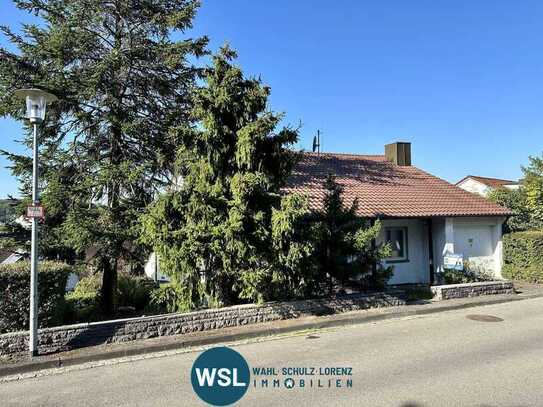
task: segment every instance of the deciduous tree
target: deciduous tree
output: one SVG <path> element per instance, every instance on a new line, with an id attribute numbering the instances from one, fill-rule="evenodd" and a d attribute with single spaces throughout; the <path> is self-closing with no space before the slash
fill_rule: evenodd
<path id="1" fill-rule="evenodd" d="M 527 202 L 528 207 L 532 213 L 532 217 L 540 223 L 540 228 L 543 223 L 543 157 L 535 157 L 533 156 L 529 158 L 529 164 L 527 167 L 523 167 L 524 176 L 523 185 L 526 192 Z"/>

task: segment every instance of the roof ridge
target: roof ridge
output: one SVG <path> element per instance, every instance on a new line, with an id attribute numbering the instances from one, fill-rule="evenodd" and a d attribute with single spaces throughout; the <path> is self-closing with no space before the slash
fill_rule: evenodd
<path id="1" fill-rule="evenodd" d="M 503 181 L 512 182 L 510 183 L 518 182 L 513 180 L 502 178 L 489 177 L 473 175 L 468 175 L 466 178 L 472 177 L 470 178 L 476 178 L 488 180 Z"/>
<path id="2" fill-rule="evenodd" d="M 299 151 L 303 154 L 312 155 L 330 155 L 343 156 L 364 157 L 385 157 L 385 155 L 383 154 L 369 154 L 349 153 L 328 152 L 319 152 Z"/>

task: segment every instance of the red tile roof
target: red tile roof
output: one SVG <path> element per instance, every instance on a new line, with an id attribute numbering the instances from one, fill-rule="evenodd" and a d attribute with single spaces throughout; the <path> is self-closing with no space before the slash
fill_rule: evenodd
<path id="1" fill-rule="evenodd" d="M 384 156 L 359 155 L 327 153 L 302 153 L 302 158 L 296 166 L 284 189 L 288 193 L 304 193 L 309 195 L 311 209 L 316 210 L 321 208 L 325 190 L 323 185 L 328 174 L 334 174 L 337 182 L 344 187 L 344 199 L 346 204 L 350 204 L 354 199 L 358 199 L 359 215 L 369 217 L 430 217 L 447 216 L 451 217 L 464 216 L 504 216 L 512 214 L 509 210 L 490 202 L 484 198 L 473 194 L 412 166 L 399 166 L 387 161 Z"/>
<path id="2" fill-rule="evenodd" d="M 456 183 L 457 186 L 464 181 L 470 178 L 490 187 L 494 188 L 498 188 L 507 185 L 516 185 L 520 184 L 516 181 L 501 179 L 469 175 L 464 178 Z"/>

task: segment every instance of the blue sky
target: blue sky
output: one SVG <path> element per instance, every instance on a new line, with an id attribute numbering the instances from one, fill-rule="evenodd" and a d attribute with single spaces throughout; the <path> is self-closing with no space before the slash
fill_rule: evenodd
<path id="1" fill-rule="evenodd" d="M 454 183 L 467 174 L 516 179 L 521 175 L 520 166 L 527 163 L 527 157 L 543 152 L 543 6 L 543 2 L 525 0 L 521 2 L 491 0 L 469 1 L 414 1 L 298 0 L 257 1 L 253 0 L 204 0 L 191 35 L 207 34 L 211 39 L 211 48 L 215 50 L 226 41 L 240 53 L 239 63 L 248 75 L 259 75 L 272 87 L 271 108 L 286 113 L 285 122 L 295 125 L 302 121 L 300 147 L 309 149 L 313 135 L 321 129 L 323 151 L 382 154 L 384 144 L 398 140 L 412 142 L 413 164 Z M 25 151 L 12 140 L 20 135 L 20 125 L 7 120 L 0 120 L 0 148 L 12 151 Z M 0 24 L 13 25 L 28 18 L 4 0 L 0 8 Z M 6 162 L 0 160 L 0 198 L 8 193 L 17 194 L 17 184 L 5 168 Z"/>

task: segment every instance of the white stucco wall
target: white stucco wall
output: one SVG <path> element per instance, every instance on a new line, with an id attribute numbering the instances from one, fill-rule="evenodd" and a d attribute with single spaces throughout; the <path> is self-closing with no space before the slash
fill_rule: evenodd
<path id="1" fill-rule="evenodd" d="M 502 225 L 505 219 L 501 217 L 467 217 L 465 218 L 457 218 L 435 219 L 433 223 L 434 251 L 435 268 L 437 273 L 443 272 L 443 257 L 448 253 L 462 254 L 464 259 L 468 261 L 474 269 L 493 274 L 495 278 L 502 278 L 501 271 L 503 259 L 502 248 Z"/>
<path id="2" fill-rule="evenodd" d="M 429 283 L 429 247 L 426 221 L 418 219 L 395 219 L 393 220 L 383 220 L 381 230 L 377 240 L 378 244 L 383 243 L 385 239 L 385 231 L 386 227 L 406 227 L 408 236 L 407 248 L 408 252 L 408 262 L 384 262 L 384 265 L 390 265 L 394 266 L 394 274 L 388 284 L 425 283 Z"/>
<path id="3" fill-rule="evenodd" d="M 458 184 L 457 186 L 469 192 L 477 194 L 483 196 L 487 196 L 491 189 L 491 188 L 484 184 L 480 182 L 470 178 L 467 178 L 467 179 Z"/>
<path id="4" fill-rule="evenodd" d="M 432 218 L 432 227 L 434 270 L 437 278 L 443 271 L 444 256 L 448 253 L 462 254 L 472 267 L 478 270 L 493 274 L 494 278 L 502 278 L 501 272 L 502 262 L 502 224 L 506 218 L 500 217 L 460 217 L 458 218 Z M 385 238 L 385 227 L 407 227 L 408 235 L 408 257 L 409 261 L 397 263 L 383 262 L 394 266 L 394 274 L 388 284 L 428 283 L 430 279 L 429 262 L 429 249 L 427 221 L 418 219 L 398 219 L 396 220 L 382 220 L 382 228 L 376 243 L 382 243 Z"/>
<path id="5" fill-rule="evenodd" d="M 467 178 L 457 185 L 459 187 L 469 192 L 477 194 L 485 197 L 494 189 L 490 187 L 479 181 L 475 180 L 471 178 Z M 510 185 L 504 185 L 505 188 L 513 190 L 520 188 L 520 185 L 516 184 L 512 184 Z"/>

